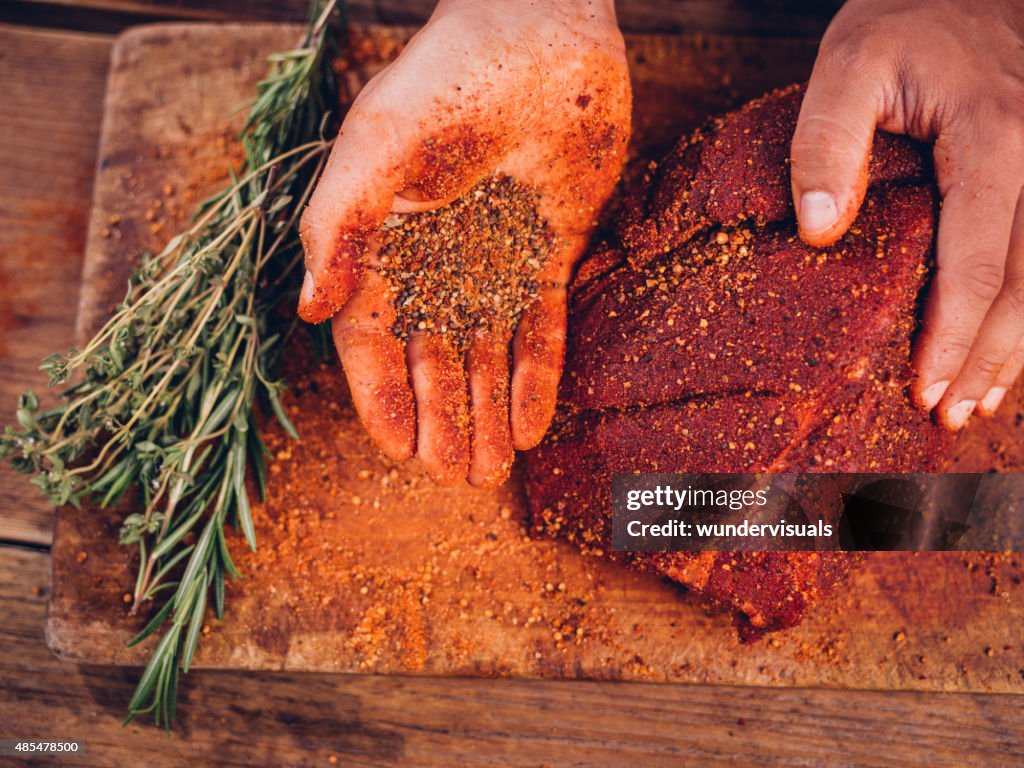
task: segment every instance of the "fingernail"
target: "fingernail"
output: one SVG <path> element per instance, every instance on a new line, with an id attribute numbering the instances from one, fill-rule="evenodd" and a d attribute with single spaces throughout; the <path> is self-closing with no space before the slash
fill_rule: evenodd
<path id="1" fill-rule="evenodd" d="M 981 403 L 987 413 L 992 414 L 996 412 L 1007 391 L 1006 387 L 992 387 L 982 400 Z"/>
<path id="2" fill-rule="evenodd" d="M 924 409 L 928 411 L 932 410 L 942 397 L 951 382 L 947 381 L 940 381 L 926 388 L 921 394 L 920 399 Z"/>
<path id="3" fill-rule="evenodd" d="M 835 200 L 830 194 L 820 191 L 811 191 L 803 194 L 801 198 L 799 217 L 800 228 L 804 233 L 812 235 L 823 232 L 834 226 L 838 219 L 838 210 Z"/>
<path id="4" fill-rule="evenodd" d="M 946 421 L 949 427 L 958 430 L 964 426 L 972 413 L 977 403 L 973 400 L 964 400 L 949 408 L 946 415 Z"/>
<path id="5" fill-rule="evenodd" d="M 300 294 L 300 304 L 307 304 L 313 299 L 315 292 L 315 287 L 312 275 L 309 271 L 306 271 L 304 276 L 303 283 Z"/>

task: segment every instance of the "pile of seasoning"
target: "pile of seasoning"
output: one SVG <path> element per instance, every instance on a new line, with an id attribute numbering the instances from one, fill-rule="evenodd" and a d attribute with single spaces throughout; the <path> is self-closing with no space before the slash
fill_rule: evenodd
<path id="1" fill-rule="evenodd" d="M 398 315 L 392 329 L 396 336 L 405 340 L 415 330 L 449 336 L 463 351 L 476 334 L 493 330 L 514 330 L 522 312 L 538 297 L 538 274 L 546 263 L 554 244 L 554 235 L 538 212 L 538 192 L 506 175 L 496 175 L 482 181 L 449 205 L 434 211 L 389 217 L 380 234 L 379 268 L 390 289 L 390 300 Z"/>

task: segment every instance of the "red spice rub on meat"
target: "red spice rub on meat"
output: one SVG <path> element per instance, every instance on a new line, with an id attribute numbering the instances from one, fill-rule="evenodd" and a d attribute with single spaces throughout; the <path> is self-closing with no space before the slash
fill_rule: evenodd
<path id="1" fill-rule="evenodd" d="M 812 248 L 799 241 L 791 202 L 787 155 L 803 92 L 795 87 L 771 94 L 712 122 L 686 139 L 660 164 L 652 164 L 611 238 L 580 270 L 573 292 L 567 360 L 556 424 L 543 444 L 528 455 L 529 496 L 535 529 L 570 539 L 589 551 L 609 552 L 611 475 L 616 472 L 800 471 L 935 471 L 948 457 L 953 440 L 908 402 L 910 339 L 933 240 L 937 201 L 926 152 L 916 142 L 879 133 L 874 140 L 868 197 L 850 233 L 829 249 Z M 735 612 L 740 631 L 748 637 L 798 624 L 815 600 L 845 574 L 853 558 L 841 553 L 722 553 L 620 554 L 635 567 L 665 575 Z"/>

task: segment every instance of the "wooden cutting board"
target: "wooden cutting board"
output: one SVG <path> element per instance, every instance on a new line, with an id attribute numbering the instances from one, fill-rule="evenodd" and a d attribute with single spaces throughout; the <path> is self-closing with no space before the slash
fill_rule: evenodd
<path id="1" fill-rule="evenodd" d="M 272 452 L 270 500 L 254 511 L 261 550 L 252 555 L 238 538 L 231 545 L 245 578 L 230 588 L 225 621 L 209 620 L 196 662 L 203 667 L 505 676 L 968 691 L 1024 691 L 1024 589 L 1020 556 L 1009 554 L 877 554 L 851 576 L 848 585 L 820 604 L 801 626 L 750 645 L 739 644 L 729 616 L 707 609 L 675 585 L 588 556 L 561 542 L 529 539 L 519 478 L 494 491 L 434 488 L 415 465 L 391 466 L 363 436 L 336 365 L 295 362 L 297 384 L 286 400 L 304 438 L 294 444 L 270 426 L 265 434 Z M 158 250 L 202 198 L 224 181 L 241 115 L 231 111 L 245 102 L 263 71 L 265 53 L 290 46 L 299 30 L 280 26 L 156 25 L 135 30 L 120 38 L 113 55 L 86 256 L 79 333 L 90 334 L 121 295 L 131 260 L 144 250 Z M 678 136 L 710 115 L 809 74 L 816 43 L 804 40 L 648 36 L 629 38 L 629 52 L 636 92 L 634 157 L 656 156 Z M 126 615 L 134 568 L 132 552 L 115 544 L 121 512 L 60 509 L 53 552 L 53 584 L 48 625 L 49 644 L 60 657 L 91 663 L 141 664 L 151 647 L 125 648 L 141 622 Z M 353 91 L 398 51 L 409 30 L 375 29 L 360 33 L 360 57 L 344 75 Z M 998 434 L 968 436 L 964 468 L 983 467 L 990 450 L 1014 426 L 1011 418 Z M 292 483 L 299 476 L 319 478 L 317 491 L 301 490 Z M 321 428 L 303 430 L 315 412 Z M 1020 392 L 1007 408 L 1020 410 Z"/>

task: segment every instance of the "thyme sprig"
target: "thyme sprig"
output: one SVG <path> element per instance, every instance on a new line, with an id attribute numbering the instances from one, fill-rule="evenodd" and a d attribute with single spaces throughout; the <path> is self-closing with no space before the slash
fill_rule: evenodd
<path id="1" fill-rule="evenodd" d="M 338 0 L 313 0 L 307 32 L 297 49 L 270 56 L 270 74 L 260 83 L 241 136 L 245 162 L 227 188 L 203 204 L 190 228 L 172 239 L 160 254 L 144 257 L 113 316 L 82 349 L 50 357 L 42 364 L 53 386 L 75 382 L 61 393 L 59 404 L 45 410 L 31 391 L 20 398 L 16 423 L 0 437 L 0 455 L 28 474 L 53 503 L 80 505 L 87 499 L 107 508 L 130 491 L 137 495 L 120 531 L 120 542 L 137 548 L 139 561 L 130 613 L 153 609 L 153 616 L 130 645 L 164 629 L 128 705 L 128 721 L 145 712 L 167 728 L 174 716 L 179 674 L 191 666 L 209 604 L 219 619 L 224 613 L 226 579 L 241 575 L 230 557 L 224 529 L 228 524 L 240 529 L 252 550 L 256 544 L 247 477 L 262 495 L 265 487 L 265 448 L 257 430 L 257 402 L 273 413 L 291 435 L 298 437 L 279 400 L 284 384 L 274 373 L 283 341 L 294 325 L 274 310 L 296 291 L 302 258 L 296 223 L 333 144 L 324 135 L 338 97 L 328 54 L 328 20 Z"/>

